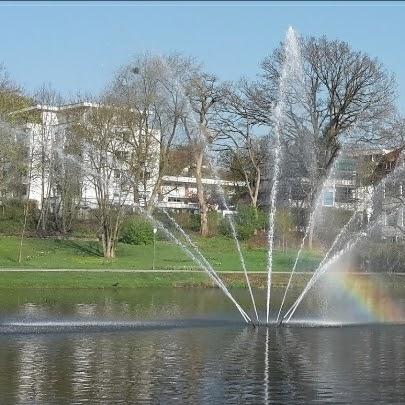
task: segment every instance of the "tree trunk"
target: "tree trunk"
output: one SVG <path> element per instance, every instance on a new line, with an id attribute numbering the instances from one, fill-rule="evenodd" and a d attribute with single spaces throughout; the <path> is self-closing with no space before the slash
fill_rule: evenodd
<path id="1" fill-rule="evenodd" d="M 102 240 L 103 250 L 103 254 L 104 258 L 109 259 L 113 259 L 115 256 L 115 242 L 113 237 L 109 230 L 107 225 L 104 225 L 103 228 Z"/>
<path id="2" fill-rule="evenodd" d="M 155 201 L 161 186 L 162 180 L 162 176 L 159 175 L 159 177 L 156 182 L 153 189 L 150 197 L 146 205 L 146 210 L 148 214 L 152 214 L 153 209 L 155 206 L 156 201 Z"/>
<path id="3" fill-rule="evenodd" d="M 255 217 L 255 225 L 253 233 L 256 236 L 258 232 L 257 226 L 258 224 L 258 215 L 257 202 L 257 198 L 254 202 L 253 200 L 253 205 L 252 205 L 254 209 Z"/>
<path id="4" fill-rule="evenodd" d="M 29 182 L 28 185 L 27 193 L 26 202 L 24 209 L 24 215 L 23 226 L 21 234 L 19 249 L 18 259 L 18 263 L 22 263 L 22 251 L 25 234 L 27 226 L 29 208 L 29 204 L 31 189 L 32 174 L 33 166 L 33 154 L 32 152 L 30 159 L 28 175 Z"/>
<path id="5" fill-rule="evenodd" d="M 205 198 L 203 185 L 202 180 L 203 151 L 203 147 L 198 151 L 196 155 L 196 175 L 197 195 L 199 204 L 200 212 L 200 231 L 201 235 L 205 237 L 209 235 L 208 222 L 208 207 Z"/>
<path id="6" fill-rule="evenodd" d="M 24 218 L 22 231 L 21 235 L 19 248 L 18 263 L 21 263 L 22 261 L 22 253 L 23 243 L 25 235 L 27 224 L 28 215 L 29 207 L 29 196 L 28 196 L 24 209 Z"/>
<path id="7" fill-rule="evenodd" d="M 255 219 L 256 223 L 254 231 L 254 235 L 257 235 L 258 214 L 258 210 L 257 206 L 259 189 L 260 188 L 261 176 L 261 172 L 259 168 L 257 168 L 256 171 L 256 182 L 254 192 L 251 198 L 252 205 L 255 211 Z"/>
<path id="8" fill-rule="evenodd" d="M 41 177 L 41 209 L 40 214 L 39 221 L 37 225 L 37 232 L 41 226 L 42 232 L 43 235 L 45 232 L 45 222 L 43 219 L 44 214 L 45 196 L 45 167 L 44 158 L 42 158 Z"/>
<path id="9" fill-rule="evenodd" d="M 314 218 L 311 219 L 316 208 L 318 203 L 318 199 L 323 197 L 318 194 L 318 190 L 322 194 L 323 186 L 331 171 L 337 155 L 340 149 L 336 144 L 333 148 L 326 149 L 326 160 L 322 162 L 323 171 L 318 174 L 318 178 L 313 180 L 313 189 L 308 199 L 309 210 L 308 237 L 308 248 L 312 249 L 313 245 L 314 229 Z M 335 140 L 333 131 L 329 131 L 331 142 Z M 323 204 L 319 203 L 321 205 Z"/>
<path id="10" fill-rule="evenodd" d="M 313 220 L 309 223 L 308 240 L 308 248 L 311 249 L 313 248 L 313 244 L 314 228 L 314 222 Z"/>

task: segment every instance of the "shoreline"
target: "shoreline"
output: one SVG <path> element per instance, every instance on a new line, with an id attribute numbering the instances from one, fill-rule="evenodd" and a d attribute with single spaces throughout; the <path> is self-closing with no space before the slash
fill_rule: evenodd
<path id="1" fill-rule="evenodd" d="M 156 288 L 217 288 L 208 276 L 203 271 L 195 270 L 139 270 L 71 269 L 45 269 L 41 270 L 35 269 L 0 269 L 0 289 L 94 289 L 98 290 L 109 289 Z M 349 273 L 365 277 L 372 277 L 391 287 L 405 287 L 405 273 Z M 247 288 L 244 273 L 239 271 L 216 272 L 229 288 Z M 253 288 L 264 289 L 267 285 L 267 272 L 249 272 L 249 278 Z M 307 284 L 313 273 L 307 272 L 298 272 L 294 274 L 292 288 L 302 288 Z M 290 272 L 272 272 L 272 285 L 276 287 L 285 287 L 290 276 Z"/>

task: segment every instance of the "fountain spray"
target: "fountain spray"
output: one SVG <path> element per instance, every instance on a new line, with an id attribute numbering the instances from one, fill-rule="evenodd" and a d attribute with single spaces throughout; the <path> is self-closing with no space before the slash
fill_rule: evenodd
<path id="1" fill-rule="evenodd" d="M 271 289 L 272 276 L 273 256 L 274 234 L 275 225 L 276 203 L 277 199 L 280 170 L 281 156 L 281 140 L 282 126 L 285 118 L 286 100 L 289 82 L 295 77 L 300 70 L 300 54 L 297 36 L 292 27 L 289 27 L 286 35 L 284 48 L 285 56 L 283 65 L 279 81 L 278 100 L 273 112 L 273 116 L 275 137 L 274 168 L 273 179 L 270 196 L 269 222 L 268 239 L 267 274 L 267 294 L 266 317 L 266 322 L 269 322 L 270 309 Z"/>

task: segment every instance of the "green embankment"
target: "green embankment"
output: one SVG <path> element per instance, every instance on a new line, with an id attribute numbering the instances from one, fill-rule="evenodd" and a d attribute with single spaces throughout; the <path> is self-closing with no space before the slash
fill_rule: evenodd
<path id="1" fill-rule="evenodd" d="M 18 237 L 0 237 L 0 268 L 77 269 L 132 269 L 147 270 L 152 268 L 153 250 L 153 245 L 146 245 L 135 246 L 119 244 L 116 253 L 116 259 L 107 261 L 102 256 L 100 245 L 97 241 L 80 240 L 36 239 L 28 239 L 24 241 L 22 263 L 17 262 L 19 243 Z M 217 271 L 241 271 L 240 261 L 235 248 L 234 242 L 230 239 L 219 237 L 204 239 L 196 237 L 196 242 L 205 256 Z M 164 241 L 157 241 L 155 268 L 165 270 L 183 270 L 198 269 L 197 265 L 175 244 Z M 247 266 L 249 271 L 265 271 L 267 256 L 266 248 L 253 248 L 246 244 L 242 244 L 243 251 Z M 284 253 L 276 250 L 274 254 L 273 271 L 290 271 L 292 265 L 296 255 L 296 250 L 289 250 Z M 304 252 L 297 271 L 312 271 L 320 260 L 319 254 L 308 252 Z"/>
<path id="2" fill-rule="evenodd" d="M 158 287 L 172 287 L 176 288 L 185 287 L 212 287 L 213 283 L 204 272 L 190 273 L 179 273 L 174 271 L 173 273 L 126 273 L 118 271 L 95 272 L 83 270 L 79 272 L 27 272 L 6 271 L 0 273 L 0 289 L 30 288 L 43 289 L 78 289 L 135 288 Z M 220 273 L 221 279 L 225 282 L 228 287 L 235 288 L 247 287 L 243 273 Z M 252 274 L 250 278 L 252 285 L 257 288 L 264 288 L 268 277 L 264 274 Z M 288 273 L 273 274 L 273 285 L 285 285 L 288 278 Z M 300 274 L 295 277 L 295 284 L 302 284 L 309 279 L 309 274 Z"/>
<path id="3" fill-rule="evenodd" d="M 19 240 L 15 237 L 0 237 L 0 269 L 8 269 L 0 273 L 0 288 L 123 288 L 164 287 L 212 286 L 212 282 L 204 272 L 190 272 L 198 269 L 197 265 L 179 248 L 175 244 L 157 240 L 155 270 L 173 270 L 173 273 L 147 272 L 152 269 L 153 245 L 137 246 L 119 244 L 117 250 L 115 259 L 107 261 L 102 257 L 99 242 L 86 240 L 26 239 L 23 246 L 23 263 L 17 263 Z M 196 237 L 196 243 L 217 272 L 235 272 L 221 274 L 221 278 L 231 287 L 241 287 L 246 285 L 233 240 L 220 237 L 205 239 Z M 267 257 L 266 248 L 254 248 L 246 244 L 242 244 L 248 271 L 263 273 L 250 275 L 252 284 L 257 287 L 264 287 L 267 280 L 265 270 Z M 295 249 L 285 252 L 275 251 L 273 268 L 275 273 L 290 271 L 296 254 Z M 319 254 L 304 252 L 298 271 L 312 271 L 320 260 Z M 49 272 L 15 271 L 12 269 L 83 269 L 78 272 Z M 285 284 L 289 274 L 274 274 L 273 278 L 274 284 Z M 118 270 L 146 270 L 141 273 L 125 273 Z M 306 281 L 308 275 L 300 274 L 296 280 Z M 106 270 L 101 273 L 87 270 Z M 184 272 L 175 272 L 180 269 Z"/>

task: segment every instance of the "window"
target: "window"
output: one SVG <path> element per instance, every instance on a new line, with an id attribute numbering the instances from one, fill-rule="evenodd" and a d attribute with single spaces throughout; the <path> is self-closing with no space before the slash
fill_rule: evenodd
<path id="1" fill-rule="evenodd" d="M 334 204 L 334 194 L 333 190 L 325 190 L 323 194 L 323 205 L 326 206 L 333 206 Z"/>
<path id="2" fill-rule="evenodd" d="M 341 172 L 350 171 L 354 171 L 356 167 L 355 165 L 355 161 L 352 159 L 348 159 L 350 158 L 346 159 L 343 159 L 339 160 L 336 164 L 336 169 L 338 172 L 343 171 Z"/>
<path id="3" fill-rule="evenodd" d="M 335 200 L 337 202 L 346 203 L 350 203 L 354 201 L 355 190 L 353 188 L 347 187 L 336 187 L 336 191 Z"/>

